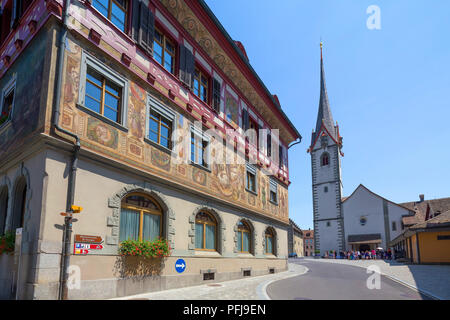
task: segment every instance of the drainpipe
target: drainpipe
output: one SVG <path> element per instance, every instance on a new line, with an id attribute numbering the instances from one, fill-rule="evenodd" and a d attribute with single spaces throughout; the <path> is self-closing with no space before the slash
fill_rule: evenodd
<path id="1" fill-rule="evenodd" d="M 293 146 L 297 144 L 301 143 L 301 139 L 302 141 L 301 136 L 298 140 L 297 138 L 298 141 L 294 141 L 291 145 L 288 146 L 288 150 L 289 149 Z"/>
<path id="2" fill-rule="evenodd" d="M 62 78 L 64 59 L 65 47 L 67 36 L 67 29 L 68 9 L 70 5 L 70 0 L 64 0 L 63 2 L 62 23 L 58 48 L 57 59 L 57 63 L 55 77 L 55 89 L 53 123 L 55 129 L 75 139 L 73 155 L 71 162 L 71 167 L 69 171 L 68 182 L 68 187 L 66 205 L 66 212 L 72 213 L 72 206 L 74 202 L 74 194 L 79 151 L 81 146 L 79 137 L 75 134 L 64 129 L 59 126 L 61 96 Z M 65 220 L 63 234 L 62 253 L 60 269 L 60 282 L 58 295 L 58 299 L 65 300 L 68 298 L 68 290 L 67 286 L 68 274 L 68 270 L 70 263 L 70 251 L 72 228 L 72 217 L 65 217 Z"/>

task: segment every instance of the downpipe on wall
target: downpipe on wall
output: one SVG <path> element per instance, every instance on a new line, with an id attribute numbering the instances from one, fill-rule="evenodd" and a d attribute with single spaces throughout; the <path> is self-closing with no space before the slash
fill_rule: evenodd
<path id="1" fill-rule="evenodd" d="M 76 174 L 78 163 L 78 157 L 81 146 L 79 137 L 75 134 L 64 129 L 59 126 L 61 97 L 62 77 L 64 61 L 64 56 L 67 37 L 67 27 L 68 11 L 70 4 L 70 0 L 63 0 L 62 23 L 58 47 L 55 80 L 53 126 L 55 129 L 75 139 L 73 154 L 71 161 L 71 165 L 68 177 L 68 187 L 66 205 L 66 213 L 72 213 L 72 206 L 74 203 L 74 195 L 76 180 Z M 68 289 L 67 285 L 68 277 L 68 271 L 70 264 L 70 253 L 72 229 L 72 217 L 66 216 L 64 222 L 62 246 L 62 252 L 60 268 L 60 275 L 58 297 L 59 300 L 64 300 L 68 299 Z"/>

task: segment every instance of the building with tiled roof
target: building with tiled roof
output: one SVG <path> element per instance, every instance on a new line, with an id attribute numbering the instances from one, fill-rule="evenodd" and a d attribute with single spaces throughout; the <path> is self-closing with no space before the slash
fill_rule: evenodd
<path id="1" fill-rule="evenodd" d="M 415 263 L 450 263 L 450 198 L 445 198 L 429 200 L 424 200 L 424 196 L 420 194 L 420 201 L 404 203 L 402 205 L 412 208 L 415 212 L 414 216 L 402 218 L 405 229 L 403 233 L 391 241 L 390 245 L 395 248 L 398 257 L 403 257 Z"/>

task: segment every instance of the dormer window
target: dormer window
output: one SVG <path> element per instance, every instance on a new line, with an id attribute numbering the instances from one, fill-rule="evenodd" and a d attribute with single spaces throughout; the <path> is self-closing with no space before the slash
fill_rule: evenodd
<path id="1" fill-rule="evenodd" d="M 325 166 L 329 165 L 329 154 L 327 153 L 323 153 L 321 157 L 321 166 Z"/>

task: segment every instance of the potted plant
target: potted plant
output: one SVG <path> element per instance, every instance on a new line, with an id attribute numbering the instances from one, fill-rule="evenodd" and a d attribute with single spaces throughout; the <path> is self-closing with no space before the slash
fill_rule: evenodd
<path id="1" fill-rule="evenodd" d="M 315 251 L 315 255 L 314 258 L 316 259 L 320 258 L 320 250 L 315 250 L 314 253 Z"/>
<path id="2" fill-rule="evenodd" d="M 120 245 L 119 252 L 121 256 L 133 256 L 147 258 L 161 258 L 170 256 L 171 252 L 171 247 L 167 240 L 163 239 L 156 239 L 158 240 L 150 241 L 126 240 L 121 242 Z"/>
<path id="3" fill-rule="evenodd" d="M 7 121 L 9 117 L 8 113 L 7 113 L 3 111 L 0 116 L 0 126 Z"/>
<path id="4" fill-rule="evenodd" d="M 0 255 L 5 254 L 12 254 L 14 253 L 15 243 L 15 237 L 14 233 L 10 231 L 6 231 L 4 235 L 0 236 Z"/>

